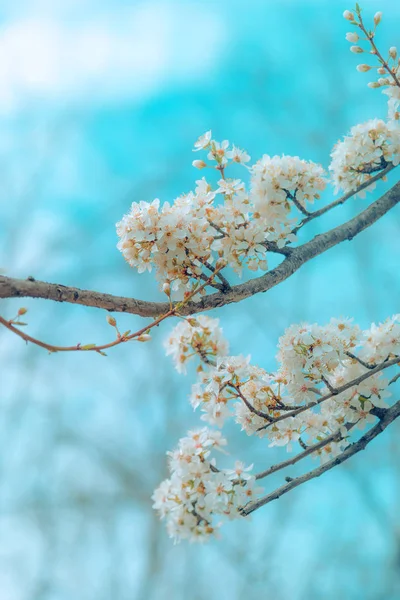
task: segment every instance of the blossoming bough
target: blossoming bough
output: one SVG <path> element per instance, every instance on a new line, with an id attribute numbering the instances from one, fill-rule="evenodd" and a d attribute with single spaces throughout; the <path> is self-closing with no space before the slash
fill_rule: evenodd
<path id="1" fill-rule="evenodd" d="M 128 263 L 140 272 L 153 269 L 168 302 L 155 303 L 41 282 L 0 277 L 0 297 L 35 297 L 75 303 L 155 318 L 138 332 L 119 333 L 115 317 L 106 317 L 116 333 L 115 340 L 101 345 L 56 346 L 29 336 L 22 329 L 23 307 L 14 319 L 0 318 L 0 323 L 16 335 L 51 352 L 72 351 L 94 351 L 104 355 L 104 350 L 131 340 L 149 341 L 149 331 L 171 315 L 182 318 L 165 344 L 179 371 L 184 371 L 188 360 L 198 357 L 198 380 L 192 387 L 190 401 L 194 408 L 200 407 L 205 427 L 188 433 L 169 454 L 170 477 L 153 492 L 154 507 L 165 520 L 169 534 L 175 539 L 206 540 L 218 530 L 221 516 L 238 519 L 346 460 L 364 447 L 400 415 L 400 401 L 387 403 L 391 387 L 400 377 L 400 314 L 363 331 L 349 319 L 332 319 L 326 326 L 304 324 L 291 326 L 278 341 L 277 370 L 271 374 L 250 363 L 250 357 L 231 356 L 217 319 L 193 314 L 235 302 L 279 284 L 311 259 L 369 227 L 400 201 L 400 182 L 354 218 L 302 245 L 295 245 L 298 229 L 353 197 L 364 195 L 400 163 L 400 63 L 395 46 L 390 48 L 385 59 L 378 49 L 374 38 L 383 13 L 375 13 L 373 31 L 366 28 L 358 4 L 353 12 L 345 11 L 344 16 L 356 29 L 346 35 L 353 53 L 364 54 L 366 45 L 376 64 L 358 64 L 360 73 L 376 69 L 377 76 L 368 86 L 382 89 L 388 97 L 388 121 L 374 119 L 356 126 L 333 149 L 329 169 L 336 192 L 342 190 L 344 195 L 327 205 L 310 211 L 310 205 L 318 202 L 329 181 L 321 165 L 295 157 L 265 155 L 251 167 L 249 154 L 226 141 L 216 142 L 209 130 L 195 142 L 195 151 L 207 151 L 206 158 L 193 160 L 195 168 L 218 171 L 216 186 L 202 178 L 195 190 L 161 206 L 159 201 L 133 203 L 129 213 L 117 224 L 118 246 Z M 228 443 L 219 430 L 232 417 L 247 434 L 267 439 L 270 446 L 301 447 L 297 454 L 259 473 L 237 460 L 233 469 L 219 469 L 214 454 Z M 263 497 L 257 481 L 298 462 L 308 456 L 320 458 L 321 465 Z M 267 273 L 232 287 L 225 274 L 228 266 L 241 276 L 245 269 Z M 249 173 L 249 187 L 241 179 L 227 178 L 226 169 L 235 162 Z M 272 270 L 267 266 L 270 253 L 281 255 L 283 261 Z M 360 438 L 353 433 L 369 428 Z"/>

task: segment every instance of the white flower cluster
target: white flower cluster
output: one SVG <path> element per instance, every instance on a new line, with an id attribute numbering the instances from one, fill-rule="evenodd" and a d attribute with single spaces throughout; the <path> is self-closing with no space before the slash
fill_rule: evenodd
<path id="1" fill-rule="evenodd" d="M 296 201 L 302 208 L 306 208 L 307 202 L 311 204 L 316 200 L 320 199 L 320 192 L 324 190 L 326 186 L 325 172 L 321 166 L 310 161 L 302 160 L 298 157 L 284 156 L 276 156 L 272 157 L 265 155 L 253 166 L 251 183 L 252 199 L 256 214 L 270 222 L 279 224 L 287 224 L 291 209 L 290 200 Z"/>
<path id="2" fill-rule="evenodd" d="M 153 507 L 157 510 L 161 518 L 165 518 L 168 534 L 177 541 L 185 539 L 192 541 L 204 541 L 214 535 L 221 524 L 212 522 L 215 516 L 225 516 L 231 519 L 240 517 L 240 509 L 260 493 L 261 489 L 256 487 L 256 479 L 249 474 L 253 466 L 246 467 L 242 462 L 237 461 L 234 469 L 219 470 L 216 466 L 215 459 L 210 457 L 212 450 L 221 450 L 227 442 L 220 432 L 205 428 L 188 432 L 188 435 L 180 440 L 177 449 L 169 453 L 169 462 L 170 478 L 163 481 L 151 497 L 154 501 Z"/>
<path id="3" fill-rule="evenodd" d="M 383 92 L 385 94 L 389 97 L 388 104 L 388 119 L 400 124 L 400 87 L 396 86 L 391 86 L 386 88 Z M 400 76 L 400 65 L 398 70 L 399 78 Z"/>
<path id="4" fill-rule="evenodd" d="M 171 204 L 160 205 L 160 201 L 133 203 L 130 211 L 117 225 L 117 233 L 120 239 L 118 247 L 130 265 L 140 272 L 156 268 L 156 275 L 162 286 L 166 286 L 181 297 L 193 288 L 194 284 L 204 277 L 204 270 L 217 263 L 229 265 L 240 275 L 244 266 L 254 271 L 267 269 L 266 255 L 268 242 L 275 242 L 279 248 L 296 239 L 291 232 L 294 223 L 293 212 L 319 198 L 319 193 L 327 186 L 322 167 L 314 163 L 287 156 L 272 158 L 266 155 L 252 167 L 245 167 L 250 158 L 245 151 L 230 145 L 227 140 L 220 143 L 212 139 L 210 131 L 199 138 L 195 145 L 195 150 L 207 150 L 210 163 L 196 159 L 193 164 L 198 168 L 211 168 L 222 176 L 213 187 L 204 178 L 198 182 L 195 191 L 179 197 Z M 241 164 L 251 173 L 249 190 L 243 181 L 225 177 L 226 167 L 233 164 Z"/>
<path id="5" fill-rule="evenodd" d="M 350 192 L 369 180 L 379 171 L 383 169 L 389 164 L 398 165 L 400 161 L 400 129 L 394 121 L 385 122 L 379 119 L 373 119 L 351 128 L 350 134 L 336 144 L 331 154 L 332 161 L 329 168 L 332 173 L 332 179 L 337 191 L 341 189 L 345 192 Z M 373 189 L 372 185 L 367 189 Z M 365 190 L 359 194 L 365 194 Z"/>
<path id="6" fill-rule="evenodd" d="M 356 423 L 358 427 L 364 426 L 366 415 L 374 407 L 386 407 L 384 398 L 389 397 L 388 380 L 383 378 L 381 372 L 372 375 L 342 393 L 335 393 L 328 399 L 295 415 L 284 419 L 283 415 L 303 406 L 314 403 L 320 398 L 343 385 L 367 373 L 373 365 L 400 355 L 400 315 L 396 315 L 379 325 L 372 324 L 370 329 L 363 331 L 348 319 L 333 319 L 325 326 L 304 324 L 291 326 L 279 340 L 277 359 L 280 365 L 276 373 L 267 373 L 264 369 L 251 365 L 249 357 L 222 355 L 207 368 L 199 372 L 197 383 L 193 384 L 190 402 L 194 408 L 201 407 L 203 420 L 212 425 L 222 427 L 227 418 L 234 417 L 248 435 L 255 434 L 261 437 L 267 436 L 271 445 L 285 445 L 291 450 L 290 442 L 298 440 L 300 436 L 306 436 L 307 444 L 312 444 L 335 432 L 345 433 L 345 426 L 349 431 Z M 176 337 L 173 333 L 169 343 L 169 354 L 179 355 L 170 350 L 170 344 L 174 345 Z M 218 345 L 221 346 L 220 328 L 218 330 Z M 345 445 L 347 441 L 341 440 L 340 447 Z"/>
<path id="7" fill-rule="evenodd" d="M 279 340 L 277 359 L 279 366 L 275 374 L 250 364 L 250 357 L 226 355 L 228 349 L 217 320 L 202 316 L 185 320 L 174 329 L 165 346 L 180 371 L 189 358 L 197 354 L 204 365 L 198 372 L 199 381 L 193 385 L 190 400 L 194 408 L 201 407 L 203 421 L 220 428 L 228 418 L 234 418 L 247 434 L 268 438 L 270 446 L 285 446 L 289 452 L 296 441 L 302 448 L 319 445 L 311 454 L 323 462 L 339 454 L 349 443 L 348 439 L 354 429 L 363 429 L 376 418 L 374 411 L 387 407 L 389 380 L 383 377 L 381 371 L 369 372 L 389 359 L 400 364 L 400 313 L 363 331 L 349 319 L 333 319 L 326 325 L 309 324 L 291 325 Z M 187 433 L 187 437 L 181 439 L 177 449 L 169 453 L 170 478 L 161 483 L 153 495 L 154 507 L 166 521 L 169 534 L 176 539 L 205 540 L 216 532 L 220 524 L 212 522 L 215 515 L 238 518 L 243 507 L 262 491 L 256 487 L 256 476 L 248 474 L 253 469 L 237 461 L 234 470 L 218 469 L 210 451 L 221 450 L 228 443 L 219 431 L 205 428 Z"/>
<path id="8" fill-rule="evenodd" d="M 203 315 L 198 315 L 200 316 L 183 319 L 174 329 L 164 345 L 166 349 L 166 355 L 172 355 L 177 371 L 186 373 L 186 365 L 189 360 L 195 357 L 200 357 L 205 362 L 213 361 L 218 356 L 224 356 L 228 353 L 229 349 L 228 343 L 223 336 L 222 330 L 219 326 L 219 320 Z"/>

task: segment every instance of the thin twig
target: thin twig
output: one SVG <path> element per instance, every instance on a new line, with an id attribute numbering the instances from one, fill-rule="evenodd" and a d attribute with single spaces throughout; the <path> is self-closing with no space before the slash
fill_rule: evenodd
<path id="1" fill-rule="evenodd" d="M 364 367 L 368 369 L 372 369 L 376 368 L 377 365 L 374 363 L 371 364 L 364 361 L 355 355 L 350 352 L 346 352 L 347 357 L 348 356 L 359 363 Z"/>
<path id="2" fill-rule="evenodd" d="M 379 172 L 378 174 L 359 185 L 356 189 L 349 192 L 344 195 L 335 201 L 318 210 L 309 213 L 309 215 L 298 224 L 292 231 L 295 235 L 303 226 L 307 224 L 312 220 L 319 217 L 340 205 L 344 204 L 348 200 L 377 181 L 381 179 L 388 173 L 395 168 L 395 165 L 389 163 L 386 168 Z"/>
<path id="3" fill-rule="evenodd" d="M 339 440 L 341 437 L 340 431 L 338 431 L 323 440 L 313 445 L 309 446 L 302 452 L 293 457 L 279 463 L 270 467 L 266 470 L 255 475 L 255 479 L 258 480 L 265 478 L 271 474 L 283 469 L 287 467 L 295 464 L 311 454 L 321 449 L 328 444 L 333 441 Z"/>

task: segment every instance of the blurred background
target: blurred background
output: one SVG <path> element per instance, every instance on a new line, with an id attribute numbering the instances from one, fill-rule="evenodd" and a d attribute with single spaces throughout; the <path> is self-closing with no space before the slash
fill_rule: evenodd
<path id="1" fill-rule="evenodd" d="M 162 299 L 151 276 L 140 276 L 127 265 L 116 248 L 115 224 L 135 200 L 170 200 L 193 187 L 200 174 L 191 167 L 193 141 L 210 127 L 216 139 L 228 139 L 258 159 L 263 153 L 300 155 L 328 166 L 331 147 L 354 124 L 386 115 L 386 96 L 367 88 L 368 75 L 356 73 L 357 56 L 350 54 L 344 35 L 350 28 L 341 13 L 352 6 L 340 1 L 227 0 L 213 1 L 56 0 L 2 0 L 0 7 L 0 267 L 5 275 L 45 280 L 145 299 Z M 363 452 L 344 465 L 255 513 L 251 521 L 225 524 L 221 539 L 204 546 L 171 543 L 151 508 L 151 492 L 166 475 L 165 454 L 188 429 L 201 423 L 187 402 L 193 374 L 178 376 L 161 345 L 173 324 L 171 320 L 158 329 L 151 343 L 116 347 L 106 358 L 90 354 L 51 355 L 25 344 L 5 330 L 0 331 L 0 600 L 232 600 L 270 598 L 276 600 L 394 600 L 400 597 L 400 470 L 399 422 Z M 332 316 L 352 316 L 363 328 L 399 311 L 400 208 L 358 237 L 314 260 L 278 288 L 217 312 L 234 353 L 250 354 L 262 367 L 274 369 L 277 340 L 289 324 L 303 320 L 324 323 Z M 1 314 L 11 318 L 21 305 L 27 307 L 28 332 L 56 345 L 110 341 L 112 334 L 103 311 L 36 300 L 1 301 Z M 264 441 L 249 439 L 233 426 L 228 431 L 232 459 L 243 458 L 260 470 L 286 457 L 284 450 L 269 449 Z M 400 4 L 395 0 L 363 1 L 366 17 L 381 9 L 384 15 L 379 34 L 382 49 L 399 44 Z M 302 240 L 349 218 L 396 180 L 397 173 L 366 200 L 356 199 L 307 229 Z M 121 330 L 138 328 L 144 321 L 130 315 L 116 316 Z M 278 473 L 265 488 L 282 484 L 283 476 Z M 298 470 L 312 468 L 312 460 Z M 324 199 L 334 198 L 330 189 Z"/>

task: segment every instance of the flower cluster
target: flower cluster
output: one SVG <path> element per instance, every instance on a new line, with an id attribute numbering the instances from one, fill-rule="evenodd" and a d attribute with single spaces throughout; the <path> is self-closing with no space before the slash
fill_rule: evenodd
<path id="1" fill-rule="evenodd" d="M 351 128 L 350 134 L 336 144 L 331 154 L 332 160 L 329 168 L 332 173 L 332 179 L 337 191 L 341 189 L 346 192 L 354 191 L 362 184 L 369 181 L 376 173 L 390 164 L 396 165 L 400 164 L 400 128 L 392 121 L 387 122 L 377 119 L 373 119 Z M 366 194 L 364 189 L 360 194 Z M 373 185 L 367 188 L 372 189 Z"/>
<path id="2" fill-rule="evenodd" d="M 186 371 L 186 365 L 189 360 L 195 356 L 200 357 L 204 362 L 208 363 L 213 360 L 218 356 L 223 356 L 228 353 L 229 347 L 227 342 L 222 334 L 222 330 L 219 326 L 219 320 L 203 315 L 198 315 L 200 316 L 183 319 L 172 331 L 170 335 L 165 342 L 166 354 L 172 355 L 177 371 L 181 373 Z"/>
<path id="3" fill-rule="evenodd" d="M 396 315 L 379 325 L 372 324 L 370 329 L 363 331 L 348 319 L 333 319 L 325 326 L 304 324 L 291 326 L 279 340 L 277 359 L 280 365 L 276 373 L 269 373 L 259 367 L 250 364 L 250 357 L 237 356 L 231 357 L 223 356 L 206 369 L 200 371 L 198 382 L 193 385 L 190 401 L 194 408 L 201 407 L 203 414 L 201 419 L 221 428 L 226 420 L 233 416 L 247 433 L 268 437 L 272 445 L 288 445 L 290 441 L 299 439 L 300 435 L 306 435 L 310 443 L 315 443 L 320 437 L 340 430 L 344 423 L 359 423 L 359 411 L 384 406 L 384 398 L 390 395 L 387 390 L 388 380 L 382 378 L 379 371 L 339 394 L 338 388 L 364 375 L 375 365 L 400 355 L 400 315 Z M 298 414 L 283 420 L 282 415 L 309 406 Z M 318 403 L 318 399 L 326 395 L 331 395 L 324 402 Z M 365 405 L 365 399 L 370 400 L 369 404 Z M 218 343 L 221 344 L 220 329 Z"/>
<path id="4" fill-rule="evenodd" d="M 168 453 L 169 461 L 170 478 L 163 481 L 153 494 L 154 506 L 161 518 L 166 518 L 167 531 L 175 540 L 188 539 L 192 541 L 204 541 L 215 534 L 221 523 L 213 523 L 215 516 L 225 516 L 231 519 L 240 517 L 240 508 L 249 503 L 261 490 L 256 487 L 256 479 L 249 474 L 253 466 L 246 467 L 238 460 L 234 469 L 218 469 L 210 453 L 214 450 L 221 450 L 227 442 L 220 432 L 205 428 L 188 432 L 188 436 L 180 439 L 178 446 L 174 451 Z"/>
<path id="5" fill-rule="evenodd" d="M 376 419 L 376 410 L 387 408 L 390 380 L 382 376 L 383 367 L 389 360 L 391 365 L 400 364 L 400 313 L 381 323 L 363 331 L 348 318 L 332 319 L 327 325 L 303 324 L 290 326 L 279 340 L 277 357 L 278 369 L 272 373 L 250 363 L 250 357 L 226 355 L 228 349 L 217 320 L 202 316 L 179 323 L 167 341 L 167 353 L 172 355 L 179 371 L 188 358 L 197 355 L 204 365 L 198 371 L 198 381 L 193 385 L 190 400 L 194 408 L 202 408 L 201 420 L 221 429 L 227 419 L 233 418 L 247 434 L 267 438 L 270 446 L 284 446 L 291 452 L 294 443 L 306 448 L 317 446 L 310 454 L 324 462 L 344 451 L 354 430 L 362 430 Z M 227 444 L 220 432 L 205 427 L 180 440 L 178 448 L 169 455 L 170 479 L 163 482 L 154 494 L 154 506 L 162 517 L 166 517 L 169 534 L 176 539 L 204 540 L 214 533 L 219 524 L 212 521 L 213 515 L 240 516 L 240 511 L 259 491 L 255 486 L 256 476 L 250 476 L 241 462 L 237 463 L 233 471 L 219 470 L 210 455 L 212 449 L 220 449 Z"/>
<path id="6" fill-rule="evenodd" d="M 172 291 L 179 297 L 192 290 L 195 284 L 217 265 L 230 266 L 240 275 L 244 266 L 254 271 L 267 269 L 267 252 L 269 243 L 276 243 L 279 249 L 297 238 L 291 233 L 296 220 L 293 213 L 302 212 L 308 203 L 313 203 L 325 187 L 324 171 L 320 165 L 302 160 L 297 157 L 270 157 L 266 155 L 251 167 L 245 165 L 251 159 L 246 151 L 230 145 L 228 141 L 216 142 L 208 130 L 195 144 L 195 150 L 206 150 L 208 163 L 203 160 L 194 160 L 193 165 L 201 169 L 207 167 L 217 171 L 221 175 L 214 186 L 204 179 L 197 181 L 196 191 L 180 196 L 172 204 L 166 203 L 162 205 L 158 199 L 151 202 L 134 202 L 129 213 L 117 224 L 118 247 L 130 265 L 141 272 L 155 268 L 157 278 L 164 290 Z M 226 177 L 225 172 L 228 165 L 241 164 L 250 174 L 249 188 L 241 179 Z"/>

